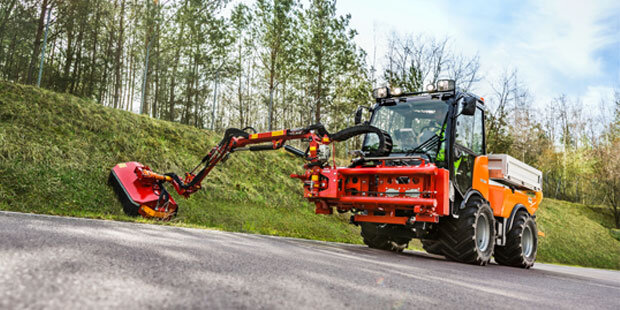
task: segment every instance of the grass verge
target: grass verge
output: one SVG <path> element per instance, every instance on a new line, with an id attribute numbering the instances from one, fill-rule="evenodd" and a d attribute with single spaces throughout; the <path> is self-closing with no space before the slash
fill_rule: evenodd
<path id="1" fill-rule="evenodd" d="M 538 261 L 545 262 L 613 269 L 620 269 L 620 241 L 612 236 L 613 217 L 604 207 L 590 206 L 545 198 L 537 214 L 537 221 L 539 230 L 545 233 L 545 237 L 539 238 Z"/>

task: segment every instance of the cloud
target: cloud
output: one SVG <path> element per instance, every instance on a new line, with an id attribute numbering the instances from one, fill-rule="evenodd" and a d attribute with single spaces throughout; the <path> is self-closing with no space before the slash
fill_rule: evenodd
<path id="1" fill-rule="evenodd" d="M 541 1 L 534 6 L 534 13 L 527 16 L 515 25 L 513 36 L 516 40 L 515 49 L 524 63 L 529 66 L 530 70 L 543 71 L 547 74 L 555 77 L 555 85 L 566 79 L 579 81 L 598 77 L 604 71 L 602 58 L 596 57 L 597 51 L 614 43 L 614 39 L 617 40 L 617 34 L 609 34 L 606 30 L 607 25 L 603 22 L 609 10 L 603 5 L 599 6 L 591 5 L 584 1 L 561 6 L 562 3 L 552 1 L 546 2 Z"/>
<path id="2" fill-rule="evenodd" d="M 614 106 L 610 103 L 613 103 L 615 88 L 608 86 L 600 86 L 588 86 L 584 94 L 579 97 L 579 100 L 584 109 L 588 109 L 594 111 L 604 114 L 608 114 L 609 117 L 613 117 L 613 110 Z M 606 108 L 601 111 L 601 104 L 605 104 Z"/>
<path id="3" fill-rule="evenodd" d="M 372 60 L 373 42 L 377 41 L 377 60 L 382 61 L 386 49 L 380 38 L 394 29 L 402 33 L 423 33 L 438 37 L 449 36 L 453 41 L 453 46 L 465 54 L 472 55 L 479 51 L 481 58 L 482 72 L 491 81 L 506 68 L 516 68 L 522 81 L 527 85 L 537 102 L 549 103 L 553 97 L 561 93 L 584 100 L 594 98 L 594 92 L 604 92 L 611 88 L 620 86 L 620 1 L 508 1 L 488 2 L 475 0 L 455 2 L 407 1 L 350 1 L 340 0 L 338 4 L 340 14 L 352 13 L 352 26 L 359 31 L 358 42 L 369 54 L 369 64 Z M 477 90 L 483 95 L 490 95 L 489 86 L 482 83 Z M 373 30 L 378 30 L 377 40 L 373 40 Z"/>

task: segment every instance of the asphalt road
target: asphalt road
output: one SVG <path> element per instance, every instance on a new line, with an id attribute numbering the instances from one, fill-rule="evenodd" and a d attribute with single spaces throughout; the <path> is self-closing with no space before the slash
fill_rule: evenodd
<path id="1" fill-rule="evenodd" d="M 0 309 L 40 308 L 51 309 L 130 308 L 162 308 L 337 309 L 341 308 L 364 309 L 403 309 L 444 307 L 461 309 L 468 308 L 526 309 L 537 308 L 620 309 L 620 272 L 581 268 L 536 264 L 534 269 L 524 270 L 494 265 L 482 267 L 456 263 L 423 253 L 410 251 L 399 254 L 370 249 L 363 246 L 267 236 L 142 224 L 0 212 Z"/>

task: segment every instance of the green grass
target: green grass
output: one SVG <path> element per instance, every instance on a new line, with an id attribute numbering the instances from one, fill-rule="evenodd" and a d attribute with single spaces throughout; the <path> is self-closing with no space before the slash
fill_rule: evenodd
<path id="1" fill-rule="evenodd" d="M 537 221 L 539 230 L 545 233 L 545 237 L 539 238 L 538 261 L 545 262 L 613 269 L 620 269 L 620 241 L 612 236 L 613 218 L 607 209 L 597 206 L 588 206 L 545 198 L 537 214 Z"/>
<path id="2" fill-rule="evenodd" d="M 91 101 L 18 84 L 0 82 L 0 196 L 0 210 L 51 214 L 127 221 L 158 222 L 125 216 L 112 191 L 106 184 L 110 169 L 119 162 L 138 161 L 149 165 L 156 171 L 181 173 L 194 166 L 222 136 L 191 127 L 154 119 L 104 107 Z M 170 222 L 161 224 L 186 226 L 354 243 L 361 243 L 358 228 L 348 224 L 346 216 L 315 215 L 313 206 L 302 198 L 302 188 L 298 180 L 288 178 L 290 173 L 301 172 L 301 161 L 284 152 L 234 153 L 228 162 L 217 167 L 206 179 L 203 190 L 188 199 L 176 198 L 181 207 L 178 217 Z M 538 261 L 605 268 L 620 269 L 620 242 L 612 236 L 611 221 L 603 209 L 545 199 L 538 213 L 539 228 L 547 234 L 540 242 Z M 420 243 L 412 242 L 412 248 L 420 249 Z"/>

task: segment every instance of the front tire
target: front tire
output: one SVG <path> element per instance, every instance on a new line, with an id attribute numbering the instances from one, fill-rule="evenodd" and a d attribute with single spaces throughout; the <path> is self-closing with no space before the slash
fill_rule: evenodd
<path id="1" fill-rule="evenodd" d="M 440 222 L 438 234 L 438 242 L 440 242 L 441 253 L 449 259 L 465 263 L 477 265 L 486 265 L 492 256 L 496 238 L 495 229 L 495 221 L 492 210 L 488 204 L 479 200 L 468 202 L 467 207 L 459 212 L 459 218 L 455 218 L 449 217 Z"/>
<path id="2" fill-rule="evenodd" d="M 408 245 L 409 240 L 401 238 L 397 238 L 393 237 L 386 233 L 382 233 L 380 227 L 383 224 L 379 224 L 363 222 L 364 223 L 360 223 L 361 229 L 361 235 L 365 244 L 372 248 L 391 251 L 398 252 L 402 252 Z"/>
<path id="3" fill-rule="evenodd" d="M 421 241 L 423 248 L 427 253 L 435 255 L 444 255 L 441 249 L 441 243 L 436 240 L 423 240 L 425 239 L 421 240 Z"/>
<path id="4" fill-rule="evenodd" d="M 526 211 L 521 211 L 516 214 L 511 228 L 506 237 L 506 246 L 497 246 L 495 250 L 495 261 L 499 264 L 509 266 L 524 268 L 528 269 L 533 266 L 536 258 L 538 235 L 537 226 L 535 221 Z"/>

